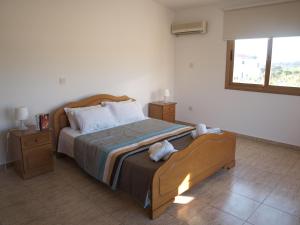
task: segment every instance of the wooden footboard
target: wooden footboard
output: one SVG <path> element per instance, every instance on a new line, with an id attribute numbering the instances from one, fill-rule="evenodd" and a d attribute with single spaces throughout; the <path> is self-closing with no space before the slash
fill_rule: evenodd
<path id="1" fill-rule="evenodd" d="M 203 135 L 194 140 L 188 147 L 172 155 L 169 160 L 160 167 L 155 173 L 152 184 L 152 200 L 151 217 L 152 219 L 156 218 L 163 213 L 166 208 L 172 203 L 175 197 L 190 189 L 193 186 L 224 167 L 228 169 L 235 166 L 235 152 L 236 138 L 234 134 L 229 132 L 225 132 L 221 134 L 211 134 Z"/>

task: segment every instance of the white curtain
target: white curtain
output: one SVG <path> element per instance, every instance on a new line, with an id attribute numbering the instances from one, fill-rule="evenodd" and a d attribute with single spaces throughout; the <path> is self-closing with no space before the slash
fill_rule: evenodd
<path id="1" fill-rule="evenodd" d="M 300 1 L 293 2 L 279 4 L 264 6 L 243 9 L 224 11 L 224 25 L 223 34 L 224 40 L 231 40 L 247 38 L 274 37 L 296 36 L 300 36 Z"/>

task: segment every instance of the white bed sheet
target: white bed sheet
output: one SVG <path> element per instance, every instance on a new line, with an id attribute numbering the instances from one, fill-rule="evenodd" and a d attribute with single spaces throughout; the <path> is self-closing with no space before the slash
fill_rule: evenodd
<path id="1" fill-rule="evenodd" d="M 83 134 L 78 130 L 75 130 L 69 127 L 66 127 L 62 129 L 60 133 L 58 145 L 58 152 L 61 153 L 68 155 L 70 157 L 74 158 L 74 142 L 75 138 Z"/>

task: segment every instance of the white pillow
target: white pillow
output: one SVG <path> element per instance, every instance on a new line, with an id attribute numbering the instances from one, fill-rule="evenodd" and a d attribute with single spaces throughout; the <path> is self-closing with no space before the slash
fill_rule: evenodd
<path id="1" fill-rule="evenodd" d="M 79 128 L 82 133 L 85 133 L 107 129 L 114 127 L 118 125 L 117 121 L 114 118 L 108 108 L 104 107 L 97 107 L 99 108 L 94 108 L 87 110 L 81 110 L 74 113 L 77 123 Z"/>
<path id="2" fill-rule="evenodd" d="M 96 105 L 94 106 L 83 107 L 73 108 L 64 108 L 65 113 L 66 112 L 70 125 L 71 128 L 75 130 L 78 130 L 79 128 L 76 120 L 74 114 L 79 111 L 87 110 L 101 107 L 101 105 Z"/>
<path id="3" fill-rule="evenodd" d="M 147 119 L 146 118 L 143 113 L 141 105 L 137 102 L 135 101 L 131 102 L 126 101 L 122 102 L 107 102 L 105 103 L 105 107 L 109 108 L 109 109 L 115 118 L 119 125 L 122 125 L 139 121 L 143 120 Z"/>
<path id="4" fill-rule="evenodd" d="M 126 103 L 133 102 L 133 100 L 131 99 L 128 100 L 116 102 L 108 101 L 105 101 L 101 102 L 101 105 L 104 106 L 111 103 L 119 103 L 117 104 L 122 103 Z"/>

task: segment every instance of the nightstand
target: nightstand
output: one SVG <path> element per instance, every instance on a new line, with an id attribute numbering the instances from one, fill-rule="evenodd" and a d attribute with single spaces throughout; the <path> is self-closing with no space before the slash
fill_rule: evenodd
<path id="1" fill-rule="evenodd" d="M 172 102 L 167 102 L 160 101 L 156 102 L 153 102 L 149 104 L 149 117 L 166 121 L 175 123 L 175 118 L 176 104 L 178 103 Z"/>
<path id="2" fill-rule="evenodd" d="M 48 172 L 53 171 L 53 149 L 51 137 L 51 132 L 48 130 L 44 131 L 28 130 L 20 131 L 22 130 L 13 130 L 9 132 L 9 150 L 13 152 L 16 160 L 14 163 L 15 170 L 21 177 L 25 179 L 29 178 Z"/>

